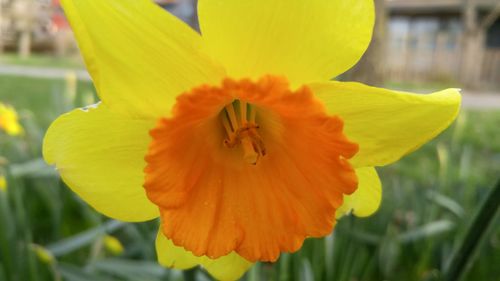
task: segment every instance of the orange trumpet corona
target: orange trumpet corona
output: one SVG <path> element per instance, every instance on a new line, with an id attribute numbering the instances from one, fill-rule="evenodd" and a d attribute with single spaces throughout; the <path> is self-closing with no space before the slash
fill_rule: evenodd
<path id="1" fill-rule="evenodd" d="M 181 246 L 197 255 L 218 258 L 234 251 L 249 261 L 275 261 L 281 252 L 293 252 L 299 249 L 305 238 L 325 236 L 331 232 L 335 221 L 335 211 L 342 203 L 343 195 L 353 193 L 357 187 L 357 176 L 347 160 L 355 155 L 358 150 L 358 145 L 349 141 L 343 133 L 343 122 L 339 117 L 327 115 L 308 87 L 302 87 L 295 91 L 291 90 L 286 80 L 280 77 L 266 76 L 255 82 L 248 79 L 240 80 L 225 79 L 221 86 L 201 86 L 179 96 L 171 117 L 161 119 L 150 133 L 153 139 L 148 150 L 145 187 L 149 199 L 159 207 L 163 224 L 163 233 L 177 245 Z"/>

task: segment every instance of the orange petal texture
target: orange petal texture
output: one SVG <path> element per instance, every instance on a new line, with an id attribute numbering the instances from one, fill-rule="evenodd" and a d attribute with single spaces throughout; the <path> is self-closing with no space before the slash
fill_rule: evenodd
<path id="1" fill-rule="evenodd" d="M 171 118 L 162 118 L 150 133 L 153 139 L 146 157 L 147 162 L 145 188 L 149 199 L 159 206 L 165 236 L 196 255 L 217 258 L 234 251 L 249 261 L 275 261 L 282 252 L 297 252 L 306 237 L 320 237 L 329 234 L 334 226 L 336 209 L 342 204 L 343 195 L 353 193 L 357 187 L 357 176 L 348 161 L 358 150 L 358 145 L 349 141 L 343 133 L 343 122 L 339 117 L 327 115 L 321 103 L 317 101 L 309 88 L 303 87 L 293 91 L 285 79 L 267 75 L 258 81 L 225 79 L 221 86 L 201 86 L 179 96 Z M 235 101 L 245 102 L 255 107 L 255 122 L 259 125 L 258 132 L 265 146 L 266 154 L 254 165 L 244 162 L 242 145 L 230 148 L 224 145 L 226 135 L 221 116 L 225 106 Z"/>

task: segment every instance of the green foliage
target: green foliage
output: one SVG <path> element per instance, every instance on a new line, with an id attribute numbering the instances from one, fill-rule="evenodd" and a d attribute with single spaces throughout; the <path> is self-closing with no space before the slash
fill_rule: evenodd
<path id="1" fill-rule="evenodd" d="M 293 254 L 283 254 L 278 262 L 257 264 L 244 276 L 245 280 L 339 280 L 440 280 L 445 267 L 467 232 L 474 214 L 488 194 L 500 174 L 500 112 L 465 111 L 452 127 L 437 139 L 395 164 L 379 169 L 384 187 L 382 207 L 374 216 L 364 219 L 346 217 L 340 220 L 334 233 L 323 239 L 307 239 L 301 251 Z M 52 120 L 62 113 L 91 100 L 93 89 L 90 83 L 79 82 L 72 90 L 67 81 L 0 76 L 0 100 L 11 104 L 19 110 L 26 132 L 24 136 L 15 138 L 0 134 L 0 155 L 6 159 L 0 169 L 9 182 L 7 192 L 0 192 L 0 280 L 12 281 L 79 280 L 211 280 L 200 268 L 183 273 L 162 268 L 155 261 L 154 242 L 158 221 L 134 224 L 112 221 L 98 214 L 63 185 L 54 169 L 46 166 L 41 158 L 41 144 L 44 132 Z M 500 274 L 500 233 L 497 226 L 488 230 L 465 280 L 495 280 Z M 106 233 L 116 236 L 125 246 L 125 251 L 117 257 L 105 250 L 102 239 Z M 497 215 L 493 224 L 499 226 L 500 220 Z M 422 122 L 433 122 L 430 117 Z"/>
<path id="2" fill-rule="evenodd" d="M 2 54 L 2 57 L 0 57 L 0 63 L 11 65 L 33 66 L 42 67 L 60 68 L 83 69 L 83 62 L 79 56 L 69 57 L 55 57 L 51 55 L 33 54 L 27 58 L 22 58 L 15 54 Z"/>

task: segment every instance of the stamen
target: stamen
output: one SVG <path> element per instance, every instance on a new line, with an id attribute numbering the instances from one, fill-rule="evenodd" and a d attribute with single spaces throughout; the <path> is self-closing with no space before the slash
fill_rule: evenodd
<path id="1" fill-rule="evenodd" d="M 245 125 L 247 122 L 247 102 L 243 101 L 240 100 L 240 111 L 241 121 L 242 125 Z"/>
<path id="2" fill-rule="evenodd" d="M 256 112 L 253 106 L 243 101 L 234 101 L 234 102 L 225 106 L 225 110 L 221 112 L 222 116 L 222 123 L 228 137 L 224 141 L 224 145 L 229 148 L 233 148 L 241 144 L 241 148 L 243 149 L 243 157 L 244 161 L 252 165 L 256 165 L 260 157 L 264 156 L 266 152 L 262 139 L 258 133 L 259 126 L 255 124 Z M 235 108 L 237 102 L 239 102 L 239 112 L 240 118 L 238 120 Z M 247 113 L 251 116 L 247 122 Z M 248 106 L 249 111 L 246 110 Z"/>
<path id="3" fill-rule="evenodd" d="M 232 103 L 227 105 L 226 104 L 225 108 L 230 119 L 233 130 L 233 131 L 237 131 L 239 127 L 238 128 L 238 123 L 235 111 L 234 110 L 233 104 Z"/>
<path id="4" fill-rule="evenodd" d="M 226 131 L 227 136 L 228 136 L 231 140 L 234 133 L 229 122 L 226 112 L 223 112 L 222 115 L 222 122 L 224 127 Z"/>
<path id="5" fill-rule="evenodd" d="M 250 113 L 249 111 L 250 115 L 249 122 L 255 124 L 256 115 L 256 111 L 254 110 L 253 106 L 250 106 Z"/>

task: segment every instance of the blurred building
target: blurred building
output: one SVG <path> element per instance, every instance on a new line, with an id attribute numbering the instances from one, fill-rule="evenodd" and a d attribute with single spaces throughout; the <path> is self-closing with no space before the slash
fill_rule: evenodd
<path id="1" fill-rule="evenodd" d="M 51 39 L 46 35 L 51 34 L 51 20 L 50 16 L 51 0 L 0 0 L 0 46 L 2 49 L 20 48 L 20 52 L 29 52 L 32 46 L 43 48 L 47 45 L 51 45 Z"/>
<path id="2" fill-rule="evenodd" d="M 197 0 L 155 0 L 155 2 L 165 9 L 178 17 L 182 20 L 187 23 L 194 28 L 198 30 L 198 26 L 196 6 Z"/>
<path id="3" fill-rule="evenodd" d="M 0 50 L 12 51 L 17 50 L 22 54 L 27 55 L 30 51 L 43 52 L 50 52 L 59 55 L 63 55 L 75 50 L 75 42 L 63 11 L 60 5 L 60 0 L 0 0 Z M 171 12 L 189 24 L 196 28 L 197 26 L 195 0 L 155 0 L 160 6 Z"/>
<path id="4" fill-rule="evenodd" d="M 386 80 L 397 81 L 411 81 L 415 82 L 424 81 L 452 82 L 475 88 L 500 88 L 500 0 L 386 0 L 386 6 L 388 17 L 388 35 L 386 48 L 385 65 Z"/>

